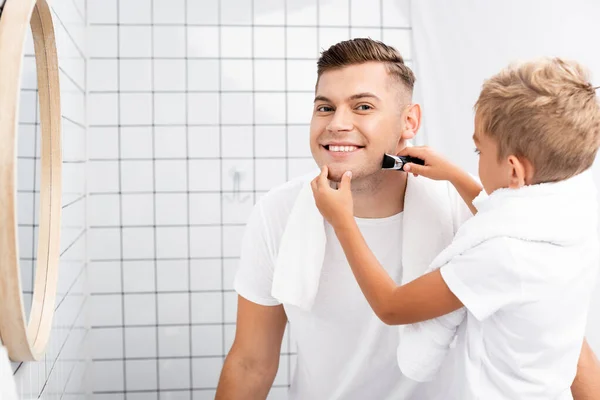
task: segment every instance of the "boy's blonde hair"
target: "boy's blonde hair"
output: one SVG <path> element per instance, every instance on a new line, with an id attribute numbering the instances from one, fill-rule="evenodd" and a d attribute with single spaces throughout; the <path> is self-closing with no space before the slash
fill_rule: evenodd
<path id="1" fill-rule="evenodd" d="M 498 144 L 498 156 L 500 160 L 510 155 L 527 158 L 534 168 L 534 183 L 564 180 L 589 168 L 594 161 L 600 142 L 600 105 L 597 99 L 595 89 L 589 81 L 588 75 L 582 66 L 575 62 L 553 58 L 537 60 L 510 66 L 486 81 L 475 105 L 477 123 L 481 133 L 492 137 Z"/>

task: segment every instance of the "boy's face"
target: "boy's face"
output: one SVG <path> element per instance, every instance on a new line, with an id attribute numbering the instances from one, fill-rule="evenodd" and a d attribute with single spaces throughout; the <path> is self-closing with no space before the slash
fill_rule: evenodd
<path id="1" fill-rule="evenodd" d="M 476 117 L 475 124 L 475 133 L 473 137 L 476 149 L 479 155 L 479 177 L 486 193 L 490 194 L 497 189 L 509 187 L 510 183 L 509 178 L 511 174 L 509 166 L 504 162 L 498 160 L 498 145 L 490 136 L 481 132 Z"/>
<path id="2" fill-rule="evenodd" d="M 405 139 L 411 139 L 418 129 L 420 122 L 420 109 L 418 105 L 409 105 L 408 95 L 402 96 L 404 88 L 390 77 L 385 65 L 380 63 L 371 62 L 328 71 L 321 75 L 316 91 L 310 130 L 310 145 L 312 154 L 319 167 L 327 165 L 329 169 L 329 180 L 340 181 L 343 173 L 349 170 L 353 172 L 353 187 L 362 178 L 374 176 L 382 171 L 381 166 L 384 153 L 398 153 L 405 145 Z"/>

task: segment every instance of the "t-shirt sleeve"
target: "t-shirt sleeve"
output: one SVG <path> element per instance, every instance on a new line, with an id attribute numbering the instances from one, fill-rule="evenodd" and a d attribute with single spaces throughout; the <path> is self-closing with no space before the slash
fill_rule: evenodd
<path id="1" fill-rule="evenodd" d="M 441 268 L 440 272 L 446 284 L 453 293 L 478 320 L 484 320 L 502 308 L 522 302 L 524 298 L 523 284 L 524 278 L 513 258 L 506 238 L 496 238 L 484 242 L 455 257 Z"/>
<path id="2" fill-rule="evenodd" d="M 271 295 L 271 291 L 275 264 L 274 259 L 275 255 L 271 239 L 272 234 L 268 229 L 268 225 L 263 212 L 261 203 L 259 201 L 255 206 L 250 216 L 246 226 L 242 242 L 239 264 L 234 280 L 234 289 L 241 296 L 250 301 L 261 305 L 270 306 L 280 305 L 280 302 Z"/>

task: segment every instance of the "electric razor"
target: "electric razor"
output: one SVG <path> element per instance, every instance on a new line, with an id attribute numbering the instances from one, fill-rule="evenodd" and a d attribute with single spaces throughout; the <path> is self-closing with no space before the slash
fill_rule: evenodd
<path id="1" fill-rule="evenodd" d="M 384 154 L 382 165 L 382 169 L 387 170 L 403 170 L 405 164 L 410 163 L 418 164 L 420 165 L 424 165 L 424 161 L 418 158 L 407 156 L 399 156 L 387 154 Z"/>

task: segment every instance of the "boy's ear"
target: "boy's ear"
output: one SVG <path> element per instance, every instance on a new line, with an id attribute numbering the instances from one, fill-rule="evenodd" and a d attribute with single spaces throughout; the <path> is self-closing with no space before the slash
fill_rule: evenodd
<path id="1" fill-rule="evenodd" d="M 416 135 L 420 127 L 421 123 L 421 108 L 419 104 L 410 104 L 406 109 L 403 114 L 404 128 L 402 132 L 401 139 L 406 140 L 413 139 Z"/>
<path id="2" fill-rule="evenodd" d="M 529 185 L 533 183 L 533 165 L 526 158 L 522 157 L 520 158 L 516 156 L 512 155 L 508 157 L 508 163 L 510 167 L 509 186 L 511 188 L 519 188 L 525 185 Z"/>

